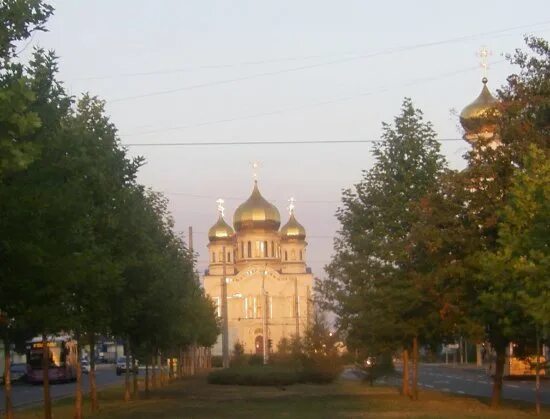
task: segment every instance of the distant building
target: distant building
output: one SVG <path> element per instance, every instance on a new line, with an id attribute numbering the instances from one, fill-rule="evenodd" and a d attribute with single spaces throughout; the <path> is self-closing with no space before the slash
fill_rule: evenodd
<path id="1" fill-rule="evenodd" d="M 313 284 L 313 277 L 306 263 L 306 230 L 295 218 L 293 198 L 290 202 L 289 218 L 286 224 L 280 229 L 281 220 L 279 210 L 262 196 L 255 180 L 251 196 L 234 212 L 233 222 L 234 230 L 224 219 L 222 201 L 219 201 L 219 219 L 209 230 L 209 267 L 204 277 L 205 292 L 217 303 L 218 316 L 222 317 L 222 286 L 224 275 L 227 286 L 228 344 L 230 352 L 237 341 L 244 345 L 245 352 L 263 354 L 264 340 L 275 350 L 280 338 L 303 334 L 308 324 L 309 314 L 312 309 L 311 296 Z M 213 349 L 213 354 L 222 354 L 221 335 Z"/>

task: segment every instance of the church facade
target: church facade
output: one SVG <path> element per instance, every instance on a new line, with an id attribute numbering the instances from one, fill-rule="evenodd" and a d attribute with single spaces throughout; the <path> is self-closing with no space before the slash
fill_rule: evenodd
<path id="1" fill-rule="evenodd" d="M 237 341 L 243 345 L 246 353 L 263 354 L 265 344 L 270 351 L 276 351 L 276 344 L 284 337 L 301 336 L 307 327 L 312 307 L 311 295 L 313 287 L 313 276 L 306 263 L 306 230 L 296 219 L 292 199 L 289 208 L 289 219 L 282 228 L 279 210 L 261 195 L 257 182 L 255 180 L 251 196 L 238 207 L 233 216 L 233 229 L 225 220 L 220 201 L 218 221 L 209 229 L 209 266 L 203 279 L 205 292 L 212 298 L 217 308 L 218 317 L 222 318 L 224 294 L 226 295 L 228 340 L 229 352 Z M 219 356 L 222 352 L 222 339 L 221 334 L 211 353 Z"/>

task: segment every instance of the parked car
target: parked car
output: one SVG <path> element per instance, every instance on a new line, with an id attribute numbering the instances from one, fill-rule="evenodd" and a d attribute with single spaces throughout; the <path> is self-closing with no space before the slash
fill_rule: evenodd
<path id="1" fill-rule="evenodd" d="M 91 366 L 88 360 L 86 359 L 82 359 L 80 364 L 82 373 L 87 374 L 89 374 L 91 369 Z"/>
<path id="2" fill-rule="evenodd" d="M 117 359 L 116 366 L 116 374 L 119 375 L 126 372 L 126 363 L 127 359 L 126 356 L 122 356 Z M 130 364 L 130 373 L 133 373 L 138 374 L 138 363 L 136 360 L 136 364 L 135 367 L 132 372 L 132 367 Z M 128 361 L 131 362 L 131 360 Z"/>
<path id="3" fill-rule="evenodd" d="M 10 378 L 12 383 L 16 382 L 25 381 L 27 372 L 27 368 L 26 364 L 22 363 L 13 363 L 10 367 Z M 0 382 L 3 384 L 4 377 L 0 375 Z"/>

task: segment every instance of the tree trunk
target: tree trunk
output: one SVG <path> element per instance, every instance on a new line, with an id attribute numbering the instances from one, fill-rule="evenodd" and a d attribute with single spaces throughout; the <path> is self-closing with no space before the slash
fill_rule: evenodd
<path id="1" fill-rule="evenodd" d="M 506 345 L 499 345 L 495 346 L 496 356 L 496 364 L 493 385 L 491 405 L 493 408 L 499 407 L 502 393 L 503 381 L 504 366 L 506 355 Z"/>
<path id="2" fill-rule="evenodd" d="M 44 419 L 52 419 L 52 408 L 50 392 L 49 373 L 49 364 L 50 364 L 48 343 L 46 334 L 42 334 L 43 354 L 42 362 L 43 384 L 43 388 L 44 410 Z"/>
<path id="3" fill-rule="evenodd" d="M 129 349 L 129 345 L 128 340 L 126 340 L 125 345 L 125 382 L 124 401 L 128 402 L 131 398 L 130 393 L 130 366 Z"/>
<path id="4" fill-rule="evenodd" d="M 90 370 L 89 374 L 90 396 L 91 409 L 92 413 L 98 412 L 99 408 L 97 392 L 97 388 L 95 372 L 95 333 L 89 333 L 90 355 Z"/>
<path id="5" fill-rule="evenodd" d="M 137 376 L 138 370 L 136 362 L 135 356 L 136 355 L 132 354 L 132 363 L 133 383 L 133 397 L 134 399 L 138 399 L 139 395 L 138 388 L 138 378 Z"/>
<path id="6" fill-rule="evenodd" d="M 403 353 L 403 366 L 402 387 L 402 392 L 404 396 L 409 396 L 410 394 L 409 383 L 409 369 L 408 354 L 408 350 L 404 348 Z"/>
<path id="7" fill-rule="evenodd" d="M 11 373 L 10 369 L 11 365 L 11 361 L 10 344 L 6 338 L 4 341 L 4 385 L 5 407 L 5 419 L 14 419 L 13 407 L 12 396 Z"/>
<path id="8" fill-rule="evenodd" d="M 170 381 L 174 379 L 174 368 L 173 357 L 170 357 L 169 360 L 169 381 Z"/>
<path id="9" fill-rule="evenodd" d="M 541 367 L 540 362 L 540 348 L 541 350 L 540 343 L 540 338 L 537 330 L 536 343 L 537 347 L 536 360 L 536 382 L 535 386 L 536 398 L 536 411 L 537 415 L 540 415 L 541 410 L 540 395 L 540 371 Z"/>
<path id="10" fill-rule="evenodd" d="M 413 339 L 413 364 L 412 387 L 412 399 L 414 400 L 418 400 L 418 350 L 419 352 L 418 343 L 418 338 L 415 336 Z"/>
<path id="11" fill-rule="evenodd" d="M 157 360 L 156 351 L 153 351 L 152 360 L 152 388 L 155 389 L 157 388 L 157 375 L 156 371 L 157 365 Z"/>
<path id="12" fill-rule="evenodd" d="M 148 398 L 149 398 L 149 363 L 147 362 L 145 366 L 145 397 Z"/>
<path id="13" fill-rule="evenodd" d="M 76 337 L 77 353 L 76 368 L 76 378 L 75 393 L 74 416 L 73 414 L 74 419 L 82 419 L 82 405 L 83 401 L 82 384 L 81 356 L 80 336 L 77 332 Z"/>

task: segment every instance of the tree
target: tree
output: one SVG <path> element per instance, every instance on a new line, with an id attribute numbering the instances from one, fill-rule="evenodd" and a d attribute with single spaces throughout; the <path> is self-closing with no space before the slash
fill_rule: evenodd
<path id="1" fill-rule="evenodd" d="M 33 88 L 32 75 L 28 74 L 20 63 L 16 62 L 16 42 L 28 39 L 33 32 L 45 30 L 44 25 L 46 21 L 53 12 L 53 8 L 40 0 L 5 0 L 0 5 L 0 173 L 0 182 L 5 171 L 19 170 L 27 166 L 39 154 L 39 147 L 35 142 L 31 141 L 32 135 L 42 124 L 38 114 L 31 108 L 38 98 Z"/>
<path id="2" fill-rule="evenodd" d="M 530 37 L 525 41 L 531 52 L 516 51 L 514 55 L 508 57 L 511 62 L 519 66 L 519 74 L 512 74 L 499 92 L 500 103 L 496 110 L 498 147 L 491 147 L 484 141 L 477 141 L 468 157 L 468 169 L 463 172 L 463 181 L 468 190 L 466 214 L 469 224 L 477 237 L 477 247 L 465 260 L 471 280 L 464 283 L 468 294 L 476 297 L 472 302 L 470 313 L 477 322 L 485 326 L 488 340 L 496 352 L 496 363 L 492 402 L 493 407 L 500 404 L 506 347 L 512 341 L 522 344 L 534 340 L 537 326 L 522 304 L 523 284 L 519 281 L 511 259 L 501 259 L 506 254 L 500 231 L 507 225 L 502 223 L 506 213 L 505 207 L 518 191 L 513 192 L 514 177 L 525 168 L 530 148 L 535 145 L 544 158 L 549 158 L 550 118 L 549 110 L 550 96 L 550 49 L 547 41 Z"/>
<path id="3" fill-rule="evenodd" d="M 373 355 L 395 351 L 400 347 L 418 349 L 418 341 L 428 338 L 434 326 L 433 313 L 438 311 L 432 301 L 424 297 L 422 290 L 428 288 L 427 284 L 420 284 L 414 273 L 417 262 L 412 258 L 407 246 L 409 235 L 418 217 L 412 207 L 437 185 L 438 179 L 447 165 L 439 151 L 439 144 L 431 124 L 424 121 L 421 111 L 415 108 L 409 98 L 404 100 L 401 113 L 394 121 L 394 126 L 384 123 L 382 139 L 375 146 L 373 154 L 376 160 L 374 166 L 363 174 L 363 178 L 354 188 L 343 191 L 343 205 L 336 214 L 342 226 L 335 241 L 336 255 L 326 269 L 329 277 L 318 288 L 326 306 L 337 314 L 340 327 L 346 332 L 348 348 L 368 349 Z"/>

